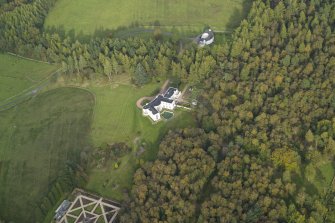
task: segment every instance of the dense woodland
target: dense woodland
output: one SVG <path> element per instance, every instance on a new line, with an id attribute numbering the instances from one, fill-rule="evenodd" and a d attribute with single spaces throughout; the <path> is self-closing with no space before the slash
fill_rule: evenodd
<path id="1" fill-rule="evenodd" d="M 138 170 L 134 176 L 133 199 L 129 203 L 130 210 L 122 218 L 122 222 L 290 222 L 335 222 L 334 207 L 334 193 L 332 189 L 323 193 L 313 193 L 305 186 L 297 183 L 298 178 L 310 179 L 316 174 L 316 168 L 321 161 L 327 159 L 333 160 L 335 152 L 334 132 L 335 128 L 335 91 L 335 3 L 331 1 L 309 1 L 287 0 L 285 1 L 255 1 L 248 17 L 235 32 L 232 43 L 212 47 L 211 52 L 217 63 L 215 71 L 205 80 L 200 109 L 197 116 L 202 130 L 186 130 L 167 135 L 161 145 L 157 161 Z M 201 168 L 205 168 L 206 172 L 196 175 Z M 182 171 L 186 164 L 189 171 Z"/>
<path id="2" fill-rule="evenodd" d="M 7 2 L 0 10 L 0 49 L 52 62 L 61 63 L 66 75 L 75 75 L 85 78 L 92 78 L 92 73 L 101 74 L 112 80 L 114 75 L 132 74 L 135 84 L 142 85 L 154 78 L 172 75 L 192 85 L 197 85 L 203 88 L 197 113 L 199 128 L 179 130 L 168 133 L 160 145 L 157 160 L 143 165 L 135 174 L 130 199 L 125 202 L 120 222 L 311 222 L 335 222 L 335 192 L 331 189 L 322 193 L 315 193 L 296 180 L 313 178 L 321 160 L 333 160 L 335 153 L 335 51 L 335 3 L 331 0 L 255 0 L 247 18 L 235 32 L 231 42 L 201 49 L 194 47 L 180 52 L 173 38 L 169 40 L 132 38 L 128 39 L 115 39 L 111 37 L 93 39 L 88 42 L 80 42 L 59 33 L 51 33 L 43 30 L 43 20 L 56 0 L 27 0 Z"/>

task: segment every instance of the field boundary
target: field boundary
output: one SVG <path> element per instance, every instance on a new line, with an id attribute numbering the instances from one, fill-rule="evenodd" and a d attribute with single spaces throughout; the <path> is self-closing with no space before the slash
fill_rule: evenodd
<path id="1" fill-rule="evenodd" d="M 25 101 L 34 96 L 50 84 L 54 78 L 57 78 L 61 73 L 62 68 L 60 68 L 48 75 L 47 77 L 40 81 L 36 84 L 24 90 L 17 94 L 2 101 L 0 101 L 0 112 L 3 111 L 7 110 Z"/>
<path id="2" fill-rule="evenodd" d="M 38 60 L 22 56 L 11 52 L 8 52 L 6 53 L 12 56 L 19 57 L 19 58 L 35 62 L 47 64 L 55 64 L 57 63 L 45 62 L 47 61 Z"/>

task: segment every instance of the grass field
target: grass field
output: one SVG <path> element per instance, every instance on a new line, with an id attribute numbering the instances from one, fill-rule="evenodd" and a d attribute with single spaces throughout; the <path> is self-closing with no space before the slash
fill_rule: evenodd
<path id="1" fill-rule="evenodd" d="M 28 88 L 37 84 L 57 69 L 57 66 L 36 62 L 31 61 L 6 54 L 0 54 L 0 102 L 17 94 Z"/>
<path id="2" fill-rule="evenodd" d="M 127 27 L 132 24 L 137 23 L 142 26 L 151 26 L 157 21 L 160 25 L 170 27 L 174 26 L 178 28 L 196 30 L 200 31 L 205 25 L 209 25 L 215 29 L 220 30 L 236 27 L 244 16 L 246 16 L 252 2 L 248 0 L 185 0 L 181 1 L 171 0 L 126 0 L 122 1 L 110 0 L 58 0 L 46 19 L 45 27 L 52 27 L 64 29 L 66 31 L 74 30 L 75 33 L 92 34 L 95 30 L 108 29 L 116 29 L 120 27 Z"/>
<path id="3" fill-rule="evenodd" d="M 323 157 L 319 164 L 315 167 L 315 175 L 312 179 L 307 179 L 306 173 L 302 171 L 302 174 L 294 174 L 293 179 L 293 181 L 297 184 L 298 188 L 299 188 L 303 187 L 307 193 L 311 195 L 318 194 L 324 196 L 331 186 L 331 183 L 335 174 L 335 164 L 332 160 L 331 162 L 328 157 Z"/>
<path id="4" fill-rule="evenodd" d="M 66 162 L 77 156 L 81 149 L 90 144 L 88 134 L 89 135 L 94 105 L 94 98 L 92 94 L 87 91 L 74 88 L 59 88 L 54 90 L 48 91 L 12 109 L 0 113 L 0 217 L 18 222 L 32 222 L 30 219 L 34 206 L 44 195 L 48 190 L 49 184 L 59 175 Z"/>
<path id="5" fill-rule="evenodd" d="M 136 138 L 146 141 L 148 145 L 145 152 L 142 157 L 145 160 L 153 160 L 156 156 L 159 140 L 166 132 L 169 129 L 188 127 L 195 126 L 195 121 L 192 113 L 183 111 L 176 111 L 174 117 L 167 122 L 162 121 L 156 124 L 152 124 L 148 117 L 143 117 L 141 112 L 135 105 L 136 101 L 143 96 L 150 96 L 161 87 L 162 83 L 158 84 L 150 84 L 138 89 L 129 85 L 122 85 L 116 88 L 104 87 L 91 87 L 90 90 L 95 93 L 97 101 L 91 135 L 93 143 L 97 146 L 104 146 L 108 143 L 124 141 L 132 147 Z M 90 177 L 87 187 L 88 190 L 100 193 L 101 195 L 120 200 L 124 199 L 123 194 L 124 189 L 131 189 L 132 179 L 136 166 L 135 149 L 132 153 L 122 158 L 121 164 L 118 169 L 114 169 L 112 162 L 108 163 L 107 168 L 101 169 L 95 169 L 91 170 Z"/>
<path id="6" fill-rule="evenodd" d="M 313 182 L 317 189 L 319 193 L 322 193 L 328 190 L 330 186 L 335 173 L 335 163 L 333 162 L 326 162 L 319 166 L 316 171 L 316 176 Z"/>

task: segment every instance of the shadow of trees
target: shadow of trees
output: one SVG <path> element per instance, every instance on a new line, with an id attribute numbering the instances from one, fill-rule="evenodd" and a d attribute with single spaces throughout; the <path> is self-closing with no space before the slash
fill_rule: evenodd
<path id="1" fill-rule="evenodd" d="M 242 20 L 246 18 L 250 10 L 252 5 L 252 1 L 246 0 L 243 1 L 242 10 L 238 10 L 237 8 L 232 9 L 234 10 L 234 12 L 230 17 L 228 23 L 226 27 L 229 29 L 233 29 L 239 26 Z"/>

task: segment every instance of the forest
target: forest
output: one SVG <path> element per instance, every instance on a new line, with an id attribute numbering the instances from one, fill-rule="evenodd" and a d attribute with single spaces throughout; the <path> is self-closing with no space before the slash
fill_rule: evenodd
<path id="1" fill-rule="evenodd" d="M 254 0 L 248 16 L 234 32 L 231 41 L 201 49 L 194 46 L 179 53 L 177 39 L 162 40 L 160 36 L 147 40 L 136 37 L 125 39 L 107 37 L 81 42 L 59 33 L 44 32 L 43 20 L 56 0 L 22 0 L 1 3 L 0 18 L 0 50 L 62 64 L 64 74 L 90 79 L 93 73 L 109 79 L 116 75 L 131 74 L 135 84 L 141 85 L 158 76 L 174 76 L 182 82 L 202 88 L 197 115 L 198 128 L 189 128 L 170 131 L 160 143 L 157 160 L 143 164 L 136 172 L 130 197 L 123 203 L 123 210 L 119 217 L 121 222 L 290 222 L 335 222 L 335 193 L 333 177 L 327 190 L 319 190 L 310 183 L 319 175 L 321 164 L 334 161 L 335 149 L 335 50 L 335 3 L 331 0 Z"/>
<path id="2" fill-rule="evenodd" d="M 201 104 L 197 117 L 201 129 L 187 129 L 167 135 L 161 144 L 158 159 L 154 162 L 139 169 L 134 176 L 133 197 L 128 203 L 130 210 L 122 216 L 122 222 L 323 222 L 335 222 L 334 207 L 334 184 L 330 185 L 328 190 L 317 193 L 306 183 L 300 183 L 299 178 L 306 182 L 316 176 L 318 165 L 326 160 L 334 161 L 335 147 L 334 135 L 335 121 L 334 117 L 335 101 L 334 87 L 335 83 L 335 3 L 331 1 L 308 1 L 289 0 L 285 1 L 255 1 L 248 17 L 235 32 L 232 42 L 211 48 L 211 53 L 216 62 L 215 70 L 204 82 Z"/>

